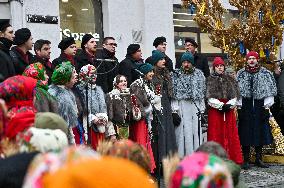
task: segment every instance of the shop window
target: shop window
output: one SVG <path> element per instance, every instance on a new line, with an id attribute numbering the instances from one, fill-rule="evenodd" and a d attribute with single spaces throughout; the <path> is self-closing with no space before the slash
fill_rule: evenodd
<path id="1" fill-rule="evenodd" d="M 84 34 L 88 33 L 92 34 L 95 38 L 98 44 L 102 44 L 101 43 L 103 36 L 102 12 L 102 6 L 100 0 L 59 0 L 60 16 L 60 24 L 61 38 L 69 37 L 70 36 L 74 37 L 78 48 L 80 47 L 81 41 Z"/>

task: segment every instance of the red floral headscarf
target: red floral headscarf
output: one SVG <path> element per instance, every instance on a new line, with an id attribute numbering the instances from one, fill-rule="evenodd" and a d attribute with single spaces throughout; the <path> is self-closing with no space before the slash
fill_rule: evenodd
<path id="1" fill-rule="evenodd" d="M 31 109 L 35 111 L 33 101 L 35 93 L 35 89 L 37 85 L 37 80 L 33 78 L 19 75 L 18 76 L 14 76 L 7 79 L 3 82 L 0 85 L 0 98 L 4 99 L 6 102 L 8 109 L 13 111 L 15 112 L 20 111 L 24 111 L 20 109 L 27 108 Z"/>
<path id="2" fill-rule="evenodd" d="M 24 76 L 31 77 L 40 81 L 39 85 L 43 87 L 43 88 L 47 90 L 48 88 L 48 83 L 47 79 L 45 75 L 45 68 L 41 63 L 37 62 L 38 63 L 29 64 L 31 65 L 27 66 L 23 73 Z"/>

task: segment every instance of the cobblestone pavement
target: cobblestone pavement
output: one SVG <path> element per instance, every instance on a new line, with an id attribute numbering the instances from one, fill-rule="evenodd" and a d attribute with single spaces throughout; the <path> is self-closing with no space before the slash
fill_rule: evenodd
<path id="1" fill-rule="evenodd" d="M 260 168 L 252 167 L 252 169 L 246 171 L 242 171 L 241 173 L 241 177 L 240 177 L 248 186 L 249 187 L 253 188 L 254 187 L 258 187 L 284 188 L 284 165 L 282 165 L 270 164 L 270 167 L 266 169 L 264 168 Z"/>
<path id="2" fill-rule="evenodd" d="M 249 188 L 262 187 L 267 188 L 284 188 L 284 165 L 282 165 L 270 164 L 270 167 L 266 169 L 264 168 L 260 168 L 252 167 L 252 169 L 246 171 L 242 170 L 240 179 L 242 180 L 246 183 Z M 165 187 L 162 180 L 160 188 L 165 188 Z"/>

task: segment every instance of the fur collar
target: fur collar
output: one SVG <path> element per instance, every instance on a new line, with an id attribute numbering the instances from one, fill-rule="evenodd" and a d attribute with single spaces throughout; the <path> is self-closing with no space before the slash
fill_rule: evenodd
<path id="1" fill-rule="evenodd" d="M 239 97 L 239 90 L 238 85 L 235 79 L 230 76 L 226 74 L 219 75 L 213 74 L 211 76 L 207 78 L 207 86 L 206 97 L 209 98 L 223 99 L 227 99 L 229 100 L 237 97 L 238 99 Z"/>
<path id="2" fill-rule="evenodd" d="M 205 78 L 201 70 L 197 69 L 194 69 L 194 72 L 190 74 L 184 74 L 182 70 L 178 70 L 174 71 L 172 78 L 173 86 L 173 98 L 174 98 L 178 100 L 187 100 L 185 99 L 194 100 L 203 100 L 205 96 L 205 88 L 206 90 L 205 83 Z"/>

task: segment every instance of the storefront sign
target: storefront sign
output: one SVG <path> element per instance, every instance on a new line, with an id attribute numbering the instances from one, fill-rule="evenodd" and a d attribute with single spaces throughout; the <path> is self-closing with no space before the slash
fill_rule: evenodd
<path id="1" fill-rule="evenodd" d="M 51 16 L 37 15 L 27 14 L 26 16 L 27 22 L 34 23 L 39 23 L 54 24 L 58 24 L 58 16 Z"/>
<path id="2" fill-rule="evenodd" d="M 82 41 L 82 37 L 87 33 L 80 33 L 73 32 L 69 29 L 60 29 L 60 36 L 61 40 L 63 36 L 66 37 L 72 37 L 76 40 L 78 41 Z M 100 35 L 98 33 L 94 33 L 90 32 L 87 34 L 89 34 L 93 35 L 96 41 L 99 41 L 100 39 Z"/>

